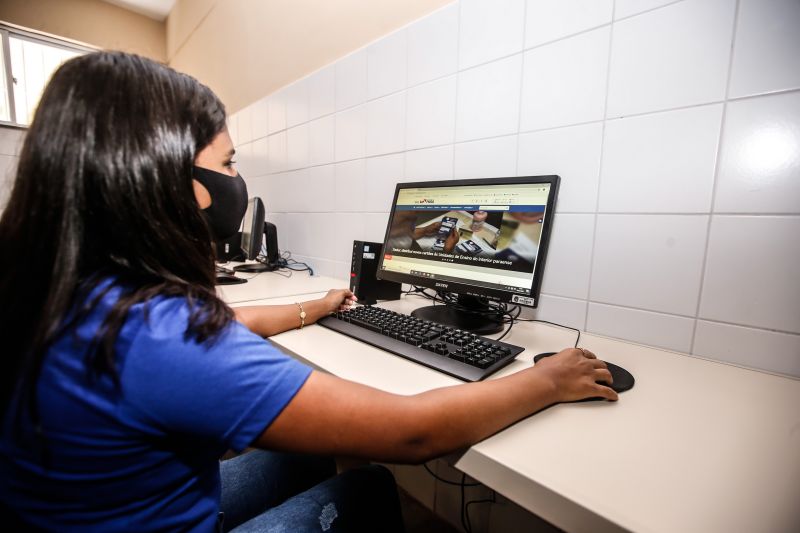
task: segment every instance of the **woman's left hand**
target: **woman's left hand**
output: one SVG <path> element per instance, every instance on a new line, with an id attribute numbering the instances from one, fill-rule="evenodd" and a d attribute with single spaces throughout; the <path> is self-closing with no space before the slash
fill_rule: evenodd
<path id="1" fill-rule="evenodd" d="M 343 311 L 349 310 L 355 303 L 357 301 L 357 297 L 348 289 L 333 289 L 328 291 L 327 295 L 322 298 L 326 314 L 330 314 L 340 310 Z"/>

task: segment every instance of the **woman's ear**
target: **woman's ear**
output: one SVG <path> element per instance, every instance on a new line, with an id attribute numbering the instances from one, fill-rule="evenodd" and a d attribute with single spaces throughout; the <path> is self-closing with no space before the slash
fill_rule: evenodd
<path id="1" fill-rule="evenodd" d="M 209 207 L 213 203 L 209 192 L 207 188 L 198 181 L 193 178 L 192 183 L 195 197 L 200 208 L 205 209 Z"/>

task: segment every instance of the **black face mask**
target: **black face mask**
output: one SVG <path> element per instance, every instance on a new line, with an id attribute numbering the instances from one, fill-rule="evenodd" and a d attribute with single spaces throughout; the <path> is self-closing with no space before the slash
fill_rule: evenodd
<path id="1" fill-rule="evenodd" d="M 222 240 L 229 238 L 236 234 L 246 210 L 248 198 L 247 188 L 243 179 L 238 173 L 235 177 L 207 169 L 195 166 L 193 170 L 193 178 L 199 182 L 208 190 L 212 202 L 210 206 L 203 210 L 215 239 Z"/>

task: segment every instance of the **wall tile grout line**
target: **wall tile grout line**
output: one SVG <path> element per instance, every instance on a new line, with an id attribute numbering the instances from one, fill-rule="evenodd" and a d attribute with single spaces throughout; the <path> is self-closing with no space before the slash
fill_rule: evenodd
<path id="1" fill-rule="evenodd" d="M 800 337 L 800 331 L 793 331 L 760 326 L 738 322 L 734 322 L 707 318 L 697 318 L 693 315 L 686 315 L 633 306 L 600 300 L 589 300 L 572 296 L 548 292 L 541 292 L 542 296 L 552 297 L 577 302 L 593 303 L 615 308 L 646 313 L 660 315 L 668 317 L 690 320 L 695 320 L 723 325 L 750 329 L 793 336 Z M 602 335 L 603 334 L 586 330 L 585 333 Z"/>
<path id="2" fill-rule="evenodd" d="M 619 19 L 614 20 L 615 24 L 617 22 L 628 20 L 644 14 L 651 13 L 682 2 L 686 0 L 675 0 L 640 12 L 639 12 L 619 18 Z M 617 1 L 615 0 L 615 5 Z"/>
<path id="3" fill-rule="evenodd" d="M 519 164 L 520 156 L 520 135 L 522 120 L 522 114 L 525 84 L 525 72 L 526 54 L 523 50 L 520 67 L 521 71 L 520 77 L 519 100 L 519 104 L 517 116 L 516 141 L 516 158 L 514 167 L 516 176 L 520 176 Z M 528 2 L 525 2 L 523 8 L 523 33 L 522 38 L 523 48 L 525 44 L 527 36 L 527 22 Z"/>
<path id="4" fill-rule="evenodd" d="M 602 122 L 601 133 L 600 156 L 597 173 L 597 190 L 595 198 L 595 210 L 593 219 L 592 236 L 592 242 L 589 254 L 590 259 L 586 295 L 586 306 L 584 314 L 584 324 L 583 329 L 588 331 L 589 325 L 588 321 L 590 308 L 592 302 L 591 298 L 595 261 L 595 254 L 600 212 L 600 198 L 605 151 L 606 129 L 607 120 L 605 118 Z M 611 65 L 613 49 L 613 41 L 615 24 L 614 19 L 616 8 L 616 0 L 612 4 L 612 22 L 609 33 L 608 52 L 606 68 L 606 80 L 603 116 L 607 114 L 611 73 Z"/>
<path id="5" fill-rule="evenodd" d="M 708 219 L 706 225 L 706 234 L 704 251 L 700 274 L 700 280 L 697 295 L 694 326 L 692 332 L 690 348 L 690 353 L 695 354 L 696 347 L 697 328 L 701 310 L 709 252 L 711 244 L 711 233 L 714 217 L 714 210 L 720 178 L 720 159 L 724 144 L 725 126 L 727 121 L 728 103 L 728 98 L 732 76 L 737 30 L 741 0 L 736 0 L 736 4 L 733 21 L 733 28 L 731 34 L 731 40 L 729 49 L 728 66 L 725 94 L 725 100 L 723 104 L 715 157 L 712 191 L 710 201 Z"/>
<path id="6" fill-rule="evenodd" d="M 455 142 L 457 137 L 459 114 L 459 101 L 458 101 L 460 85 L 460 72 L 459 68 L 460 60 L 462 29 L 461 25 L 462 11 L 462 4 L 459 0 L 458 7 L 456 38 L 456 58 L 455 88 L 455 94 L 454 98 L 455 108 L 453 124 L 452 147 L 453 145 L 451 167 L 451 179 L 455 179 L 456 157 L 457 152 Z"/>

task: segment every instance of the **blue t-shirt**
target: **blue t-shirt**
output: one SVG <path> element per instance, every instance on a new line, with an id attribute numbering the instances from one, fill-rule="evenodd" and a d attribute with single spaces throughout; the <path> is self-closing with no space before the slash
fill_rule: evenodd
<path id="1" fill-rule="evenodd" d="M 242 450 L 252 443 L 287 405 L 308 378 L 311 369 L 289 357 L 237 322 L 230 324 L 213 343 L 199 343 L 185 335 L 190 311 L 185 299 L 158 297 L 132 308 L 116 343 L 116 363 L 120 383 L 117 387 L 109 376 L 91 377 L 85 361 L 87 351 L 104 318 L 121 293 L 112 288 L 86 320 L 61 337 L 48 352 L 37 386 L 42 438 L 22 447 L 9 437 L 11 416 L 6 416 L 0 448 L 0 499 L 26 521 L 53 530 L 142 531 L 171 530 L 214 531 L 220 500 L 219 458 L 227 449 Z"/>

